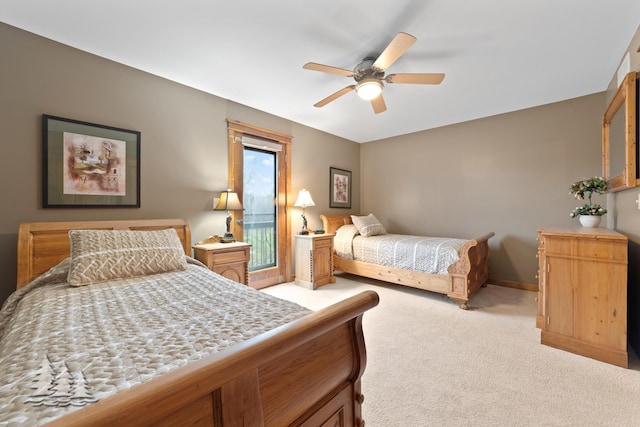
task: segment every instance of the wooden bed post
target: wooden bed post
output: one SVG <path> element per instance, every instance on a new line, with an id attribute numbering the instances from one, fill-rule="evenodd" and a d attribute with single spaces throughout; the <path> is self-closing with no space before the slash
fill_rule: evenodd
<path id="1" fill-rule="evenodd" d="M 253 369 L 242 374 L 212 393 L 214 414 L 214 427 L 219 427 L 241 425 L 260 427 L 264 427 L 264 418 L 262 408 L 262 403 L 260 395 L 258 369 Z"/>
<path id="2" fill-rule="evenodd" d="M 460 308 L 464 309 L 468 309 L 468 300 L 479 288 L 485 285 L 488 278 L 488 262 L 489 254 L 488 239 L 495 234 L 492 232 L 475 239 L 467 241 L 464 246 L 460 249 L 460 260 L 449 267 L 448 271 L 452 281 L 451 293 L 447 296 L 457 302 Z"/>
<path id="3" fill-rule="evenodd" d="M 352 372 L 351 377 L 355 378 L 354 385 L 354 418 L 356 421 L 356 427 L 364 427 L 364 421 L 362 417 L 362 404 L 364 400 L 364 396 L 361 389 L 361 379 L 366 366 L 366 348 L 364 340 L 364 335 L 362 327 L 362 316 L 359 316 L 352 320 L 354 326 L 352 330 L 353 335 L 353 339 L 356 344 L 355 351 L 356 352 L 355 357 L 359 362 L 354 365 L 357 369 Z"/>

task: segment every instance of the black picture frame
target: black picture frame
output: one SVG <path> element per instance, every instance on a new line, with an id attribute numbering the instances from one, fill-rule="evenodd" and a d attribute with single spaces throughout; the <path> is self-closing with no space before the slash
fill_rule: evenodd
<path id="1" fill-rule="evenodd" d="M 351 208 L 351 190 L 352 186 L 351 175 L 351 171 L 330 167 L 330 208 Z"/>
<path id="2" fill-rule="evenodd" d="M 43 114 L 42 119 L 43 144 L 42 149 L 43 164 L 42 181 L 43 208 L 140 208 L 140 151 L 141 133 L 136 131 Z"/>

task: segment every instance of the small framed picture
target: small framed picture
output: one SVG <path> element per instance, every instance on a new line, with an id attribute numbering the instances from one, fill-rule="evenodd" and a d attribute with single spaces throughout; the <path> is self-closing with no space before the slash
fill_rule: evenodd
<path id="1" fill-rule="evenodd" d="M 351 172 L 346 170 L 330 167 L 330 208 L 351 208 Z"/>
<path id="2" fill-rule="evenodd" d="M 42 115 L 43 141 L 43 208 L 131 207 L 140 208 L 140 132 L 46 115 Z"/>

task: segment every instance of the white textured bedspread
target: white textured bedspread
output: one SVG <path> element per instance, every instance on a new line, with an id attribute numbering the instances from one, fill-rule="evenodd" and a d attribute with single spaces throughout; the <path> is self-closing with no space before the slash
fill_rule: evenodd
<path id="1" fill-rule="evenodd" d="M 334 239 L 334 245 L 337 255 L 347 259 L 351 259 L 375 264 L 435 274 L 448 274 L 448 267 L 459 260 L 459 250 L 467 240 L 462 239 L 389 234 L 366 237 L 359 235 L 353 226 L 346 225 L 339 229 Z"/>
<path id="2" fill-rule="evenodd" d="M 117 280 L 80 287 L 71 287 L 66 284 L 69 263 L 65 261 L 10 297 L 0 313 L 0 425 L 19 426 L 38 425 L 58 417 L 74 409 L 140 383 L 301 317 L 310 311 L 293 303 L 276 298 L 231 281 L 199 265 L 197 261 L 189 259 L 188 270 L 152 275 L 141 278 Z"/>

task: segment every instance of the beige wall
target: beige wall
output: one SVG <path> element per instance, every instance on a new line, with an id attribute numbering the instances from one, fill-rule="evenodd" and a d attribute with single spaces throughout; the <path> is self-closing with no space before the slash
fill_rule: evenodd
<path id="1" fill-rule="evenodd" d="M 604 92 L 558 103 L 365 144 L 361 148 L 361 203 L 364 213 L 374 212 L 391 232 L 471 238 L 493 231 L 496 235 L 491 240 L 490 277 L 496 279 L 533 284 L 537 283 L 536 228 L 546 225 L 570 225 L 577 222 L 568 216 L 577 203 L 569 194 L 569 186 L 574 181 L 601 173 L 600 124 L 604 101 Z"/>
<path id="2" fill-rule="evenodd" d="M 611 226 L 629 238 L 629 280 L 628 295 L 629 303 L 628 307 L 629 317 L 628 333 L 635 350 L 640 354 L 640 211 L 636 202 L 640 188 L 635 188 L 608 195 L 607 204 L 610 212 L 608 220 Z M 640 26 L 630 43 L 628 50 L 630 54 L 631 71 L 640 72 L 640 34 Z M 616 76 L 613 76 L 608 93 L 609 99 L 615 91 Z M 640 123 L 636 124 L 640 127 Z"/>
<path id="3" fill-rule="evenodd" d="M 328 210 L 329 166 L 338 166 L 359 173 L 359 145 L 303 126 L 68 47 L 0 23 L 0 145 L 2 152 L 0 159 L 0 198 L 2 205 L 0 216 L 0 303 L 13 291 L 16 280 L 16 251 L 18 226 L 21 222 L 42 221 L 185 217 L 191 222 L 194 242 L 214 233 L 221 234 L 225 228 L 225 213 L 210 210 L 213 197 L 227 186 L 227 152 L 226 119 L 230 118 L 293 135 L 292 186 L 295 195 L 303 185 L 310 190 L 317 206 L 308 210 L 309 226 L 320 227 L 318 214 Z M 41 117 L 43 113 L 84 121 L 141 131 L 141 209 L 43 209 L 41 201 Z M 359 208 L 358 178 L 354 178 L 354 210 Z M 302 222 L 294 207 L 292 229 L 298 231 Z"/>
<path id="4" fill-rule="evenodd" d="M 323 133 L 311 128 L 300 125 L 294 125 L 296 139 L 292 162 L 292 186 L 295 192 L 294 198 L 302 187 L 306 187 L 311 193 L 315 206 L 306 208 L 305 210 L 309 228 L 314 230 L 322 228 L 322 222 L 318 216 L 323 213 L 342 213 L 350 211 L 343 209 L 329 208 L 329 166 L 352 171 L 352 212 L 359 212 L 360 187 L 361 183 L 360 176 L 361 172 L 359 163 L 360 155 L 360 144 L 338 138 L 327 138 Z M 298 208 L 293 209 L 293 231 L 299 232 L 302 222 L 300 215 L 302 211 Z"/>

